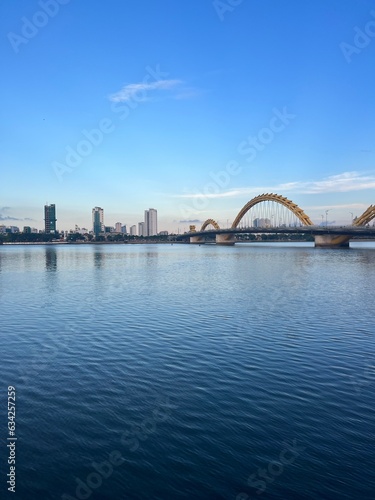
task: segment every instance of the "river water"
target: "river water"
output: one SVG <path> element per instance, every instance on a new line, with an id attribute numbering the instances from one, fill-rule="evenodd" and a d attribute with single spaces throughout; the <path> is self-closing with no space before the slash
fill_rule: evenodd
<path id="1" fill-rule="evenodd" d="M 278 244 L 253 243 L 228 248 L 212 245 L 25 245 L 0 247 L 1 335 L 1 420 L 2 434 L 0 498 L 7 497 L 8 459 L 6 405 L 8 385 L 16 388 L 16 499 L 153 499 L 242 500 L 255 499 L 373 499 L 375 495 L 375 392 L 374 331 L 375 243 L 353 243 L 350 249 L 314 249 L 310 243 Z"/>

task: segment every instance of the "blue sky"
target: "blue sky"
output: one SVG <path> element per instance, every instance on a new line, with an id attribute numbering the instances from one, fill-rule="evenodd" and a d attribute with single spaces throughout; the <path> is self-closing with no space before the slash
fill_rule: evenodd
<path id="1" fill-rule="evenodd" d="M 91 208 L 103 206 L 106 226 L 118 221 L 130 225 L 142 220 L 145 208 L 158 208 L 160 230 L 186 229 L 189 220 L 233 220 L 242 205 L 261 192 L 277 192 L 295 201 L 318 223 L 324 210 L 331 209 L 330 218 L 340 223 L 350 223 L 350 211 L 359 216 L 375 199 L 375 78 L 375 6 L 371 0 L 318 0 L 310 3 L 297 0 L 188 0 L 154 0 L 91 2 L 58 0 L 4 0 L 0 7 L 0 52 L 3 69 L 1 81 L 2 109 L 0 149 L 0 223 L 43 228 L 43 204 L 56 203 L 59 230 L 73 228 L 74 224 L 91 228 Z"/>

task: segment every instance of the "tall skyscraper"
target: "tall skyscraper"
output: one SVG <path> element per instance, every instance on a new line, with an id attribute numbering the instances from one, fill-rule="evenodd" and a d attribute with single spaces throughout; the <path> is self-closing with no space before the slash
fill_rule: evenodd
<path id="1" fill-rule="evenodd" d="M 156 209 L 150 208 L 149 210 L 145 210 L 144 234 L 146 236 L 150 236 L 157 235 L 157 211 Z"/>
<path id="2" fill-rule="evenodd" d="M 45 224 L 45 233 L 55 233 L 56 229 L 56 211 L 55 204 L 50 204 L 52 205 L 46 205 L 44 206 L 44 210 L 45 218 L 44 216 Z"/>
<path id="3" fill-rule="evenodd" d="M 136 225 L 132 225 L 130 228 L 130 235 L 134 236 L 137 235 L 137 229 Z"/>
<path id="4" fill-rule="evenodd" d="M 138 235 L 141 236 L 145 236 L 145 223 L 143 222 L 139 222 L 138 225 Z"/>
<path id="5" fill-rule="evenodd" d="M 104 232 L 104 210 L 100 207 L 96 207 L 92 209 L 93 233 L 94 231 L 95 236 L 98 236 L 100 232 Z"/>
<path id="6" fill-rule="evenodd" d="M 115 232 L 117 233 L 121 233 L 122 224 L 120 222 L 116 222 L 118 223 L 115 223 Z"/>

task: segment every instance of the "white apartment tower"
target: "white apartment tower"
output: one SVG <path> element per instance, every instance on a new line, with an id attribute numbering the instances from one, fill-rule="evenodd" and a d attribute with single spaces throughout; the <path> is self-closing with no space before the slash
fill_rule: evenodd
<path id="1" fill-rule="evenodd" d="M 148 209 L 150 210 L 145 210 L 144 234 L 146 236 L 152 236 L 157 235 L 157 210 L 152 208 Z"/>
<path id="2" fill-rule="evenodd" d="M 143 222 L 139 222 L 138 225 L 138 235 L 141 236 L 146 236 L 145 231 L 145 223 Z"/>
<path id="3" fill-rule="evenodd" d="M 132 225 L 130 228 L 130 235 L 135 236 L 137 235 L 137 229 L 136 225 Z"/>

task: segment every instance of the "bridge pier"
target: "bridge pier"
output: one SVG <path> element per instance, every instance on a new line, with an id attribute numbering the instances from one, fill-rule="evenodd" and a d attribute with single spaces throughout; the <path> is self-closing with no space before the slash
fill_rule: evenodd
<path id="1" fill-rule="evenodd" d="M 350 236 L 342 235 L 331 235 L 328 234 L 324 235 L 314 235 L 315 243 L 315 247 L 326 247 L 335 248 L 344 247 L 348 248 L 349 244 Z"/>
<path id="2" fill-rule="evenodd" d="M 193 244 L 204 244 L 205 242 L 205 241 L 204 237 L 200 236 L 191 236 L 190 239 L 190 243 Z"/>
<path id="3" fill-rule="evenodd" d="M 230 233 L 231 234 L 217 234 L 216 237 L 216 244 L 223 245 L 234 245 L 236 241 L 236 239 L 235 235 Z"/>

